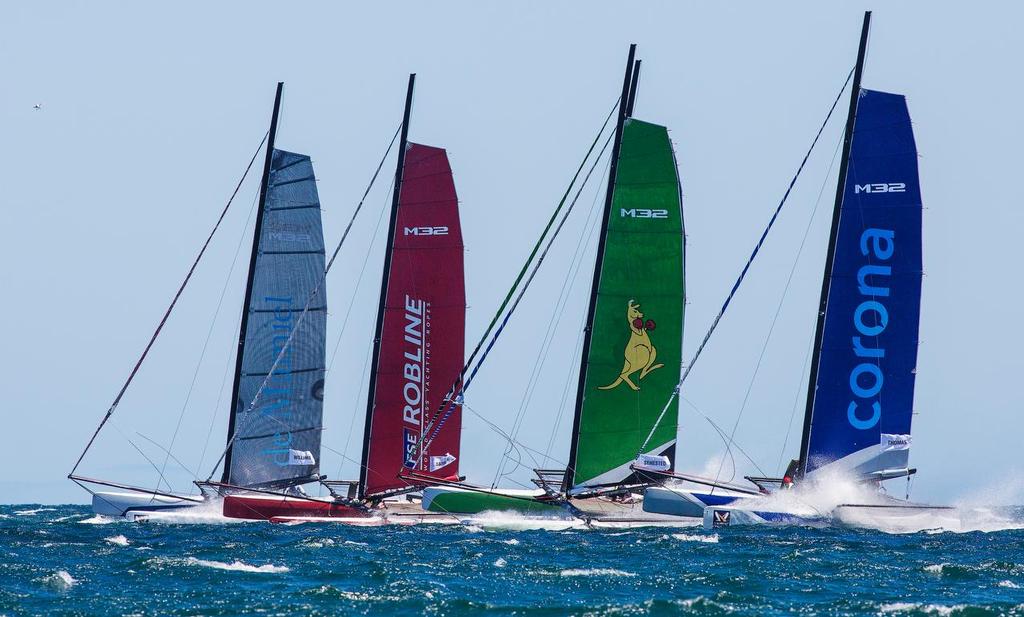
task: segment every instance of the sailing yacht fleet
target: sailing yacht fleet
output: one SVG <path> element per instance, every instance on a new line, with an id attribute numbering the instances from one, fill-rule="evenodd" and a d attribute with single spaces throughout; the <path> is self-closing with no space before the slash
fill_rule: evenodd
<path id="1" fill-rule="evenodd" d="M 358 479 L 334 480 L 320 474 L 326 376 L 327 274 L 339 250 L 328 260 L 311 157 L 276 147 L 284 84 L 278 84 L 269 129 L 247 274 L 224 450 L 210 476 L 195 478 L 199 493 L 182 494 L 80 475 L 77 470 L 96 439 L 94 434 L 68 477 L 90 492 L 96 513 L 141 520 L 213 508 L 226 518 L 284 523 L 487 523 L 490 512 L 514 513 L 519 526 L 640 526 L 647 525 L 828 524 L 852 520 L 850 513 L 900 517 L 934 508 L 889 497 L 876 489 L 886 480 L 910 477 L 909 451 L 921 292 L 921 200 L 913 131 L 904 96 L 861 88 L 871 14 L 865 14 L 852 83 L 815 335 L 800 450 L 781 478 L 748 477 L 749 486 L 678 472 L 675 463 L 683 354 L 686 255 L 681 181 L 668 128 L 633 116 L 641 63 L 631 45 L 612 129 L 602 131 L 484 334 L 467 358 L 462 228 L 453 173 L 445 149 L 409 141 L 415 75 L 410 75 L 399 136 L 375 327 L 365 342 L 371 349 Z M 487 486 L 460 475 L 463 406 L 476 373 L 490 354 L 512 353 L 499 339 L 576 201 L 568 198 L 586 164 L 594 168 L 610 144 L 610 159 L 584 328 L 566 468 L 536 470 L 535 489 Z M 871 489 L 863 502 L 838 504 L 832 509 L 793 507 L 793 498 L 840 478 Z M 148 346 L 96 432 L 103 428 L 148 352 Z M 309 487 L 322 487 L 328 496 L 312 496 Z"/>

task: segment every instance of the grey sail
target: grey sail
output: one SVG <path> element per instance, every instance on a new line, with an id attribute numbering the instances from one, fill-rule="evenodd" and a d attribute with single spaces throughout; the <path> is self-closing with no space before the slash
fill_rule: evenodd
<path id="1" fill-rule="evenodd" d="M 323 406 L 326 324 L 326 291 L 323 285 L 325 258 L 320 206 L 312 164 L 308 156 L 275 149 L 272 156 L 249 305 L 235 406 L 230 424 L 234 432 L 224 477 L 230 485 L 250 487 L 286 486 L 300 483 L 319 473 Z M 300 319 L 308 301 L 310 310 Z M 258 400 L 252 403 L 266 380 Z"/>

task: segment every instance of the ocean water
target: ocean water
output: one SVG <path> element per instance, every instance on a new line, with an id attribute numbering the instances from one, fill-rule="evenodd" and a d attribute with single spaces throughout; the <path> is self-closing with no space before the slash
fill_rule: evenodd
<path id="1" fill-rule="evenodd" d="M 590 530 L 540 531 L 487 531 L 474 527 L 434 525 L 366 528 L 313 524 L 282 526 L 263 523 L 187 524 L 108 522 L 93 516 L 86 506 L 0 506 L 0 615 L 346 615 L 350 614 L 523 615 L 779 615 L 783 614 L 876 615 L 1024 615 L 1024 529 L 990 527 L 988 531 L 892 533 L 850 529 L 773 528 Z"/>

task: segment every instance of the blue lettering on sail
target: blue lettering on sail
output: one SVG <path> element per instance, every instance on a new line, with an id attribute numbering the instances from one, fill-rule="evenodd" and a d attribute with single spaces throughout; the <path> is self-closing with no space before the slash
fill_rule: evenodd
<path id="1" fill-rule="evenodd" d="M 855 397 L 861 399 L 877 399 L 870 403 L 872 414 L 865 420 L 858 413 L 859 402 L 851 401 L 847 409 L 847 418 L 851 426 L 859 430 L 867 430 L 876 426 L 881 417 L 881 404 L 878 399 L 884 383 L 884 376 L 877 362 L 886 355 L 884 348 L 870 349 L 864 346 L 862 336 L 853 336 L 851 341 L 854 354 L 859 358 L 867 358 L 875 360 L 855 365 L 849 376 L 850 390 Z M 887 277 L 891 276 L 891 268 L 868 263 L 859 268 L 857 278 L 859 294 L 870 296 L 861 302 L 854 311 L 853 320 L 856 331 L 864 337 L 878 337 L 887 327 L 889 320 L 888 309 L 874 297 L 888 297 L 890 293 Z M 864 257 L 886 260 L 893 256 L 895 231 L 870 228 L 862 233 L 860 240 L 860 252 Z M 866 284 L 871 276 L 871 285 Z"/>

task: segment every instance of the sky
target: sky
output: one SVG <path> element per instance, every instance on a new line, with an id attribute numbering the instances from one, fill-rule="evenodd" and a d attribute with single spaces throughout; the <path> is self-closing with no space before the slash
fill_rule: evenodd
<path id="1" fill-rule="evenodd" d="M 401 118 L 408 72 L 418 73 L 410 140 L 448 148 L 458 190 L 466 249 L 467 345 L 478 339 L 618 95 L 629 42 L 644 61 L 634 117 L 669 126 L 682 178 L 687 239 L 687 305 L 684 357 L 690 358 L 755 243 L 855 60 L 862 11 L 875 10 L 863 86 L 906 94 L 916 133 L 924 206 L 924 283 L 911 465 L 919 468 L 911 496 L 932 501 L 1024 502 L 1024 464 L 1020 460 L 1024 397 L 1017 385 L 1024 370 L 1017 249 L 1024 216 L 1015 186 L 1024 136 L 1019 80 L 1024 6 L 1017 3 L 861 2 L 728 3 L 644 2 L 494 3 L 442 3 L 189 3 L 161 6 L 136 3 L 36 2 L 7 5 L 1 22 L 0 207 L 5 232 L 0 247 L 1 392 L 0 503 L 81 503 L 89 496 L 65 477 L 126 377 L 266 130 L 276 81 L 286 82 L 277 147 L 310 154 L 316 167 L 327 244 L 336 244 Z M 834 188 L 842 112 L 822 137 L 765 247 L 683 391 L 677 467 L 695 473 L 718 470 L 724 446 L 707 418 L 731 432 L 745 453 L 723 463 L 724 476 L 780 472 L 798 448 L 806 375 Z M 230 380 L 258 172 L 248 177 L 184 296 L 124 400 L 78 471 L 84 475 L 155 486 L 158 466 L 176 490 L 209 473 L 224 444 Z M 553 458 L 541 463 L 555 467 L 567 458 L 578 350 L 595 250 L 594 228 L 603 182 L 599 167 L 517 315 L 467 396 L 461 468 L 473 483 L 493 483 L 507 442 L 486 423 L 510 430 L 521 415 L 516 440 Z M 334 478 L 355 478 L 365 405 L 366 371 L 383 256 L 382 215 L 388 203 L 387 182 L 377 182 L 328 281 L 329 317 L 323 472 Z M 522 485 L 535 465 L 522 449 L 523 465 L 506 464 L 502 486 Z"/>

